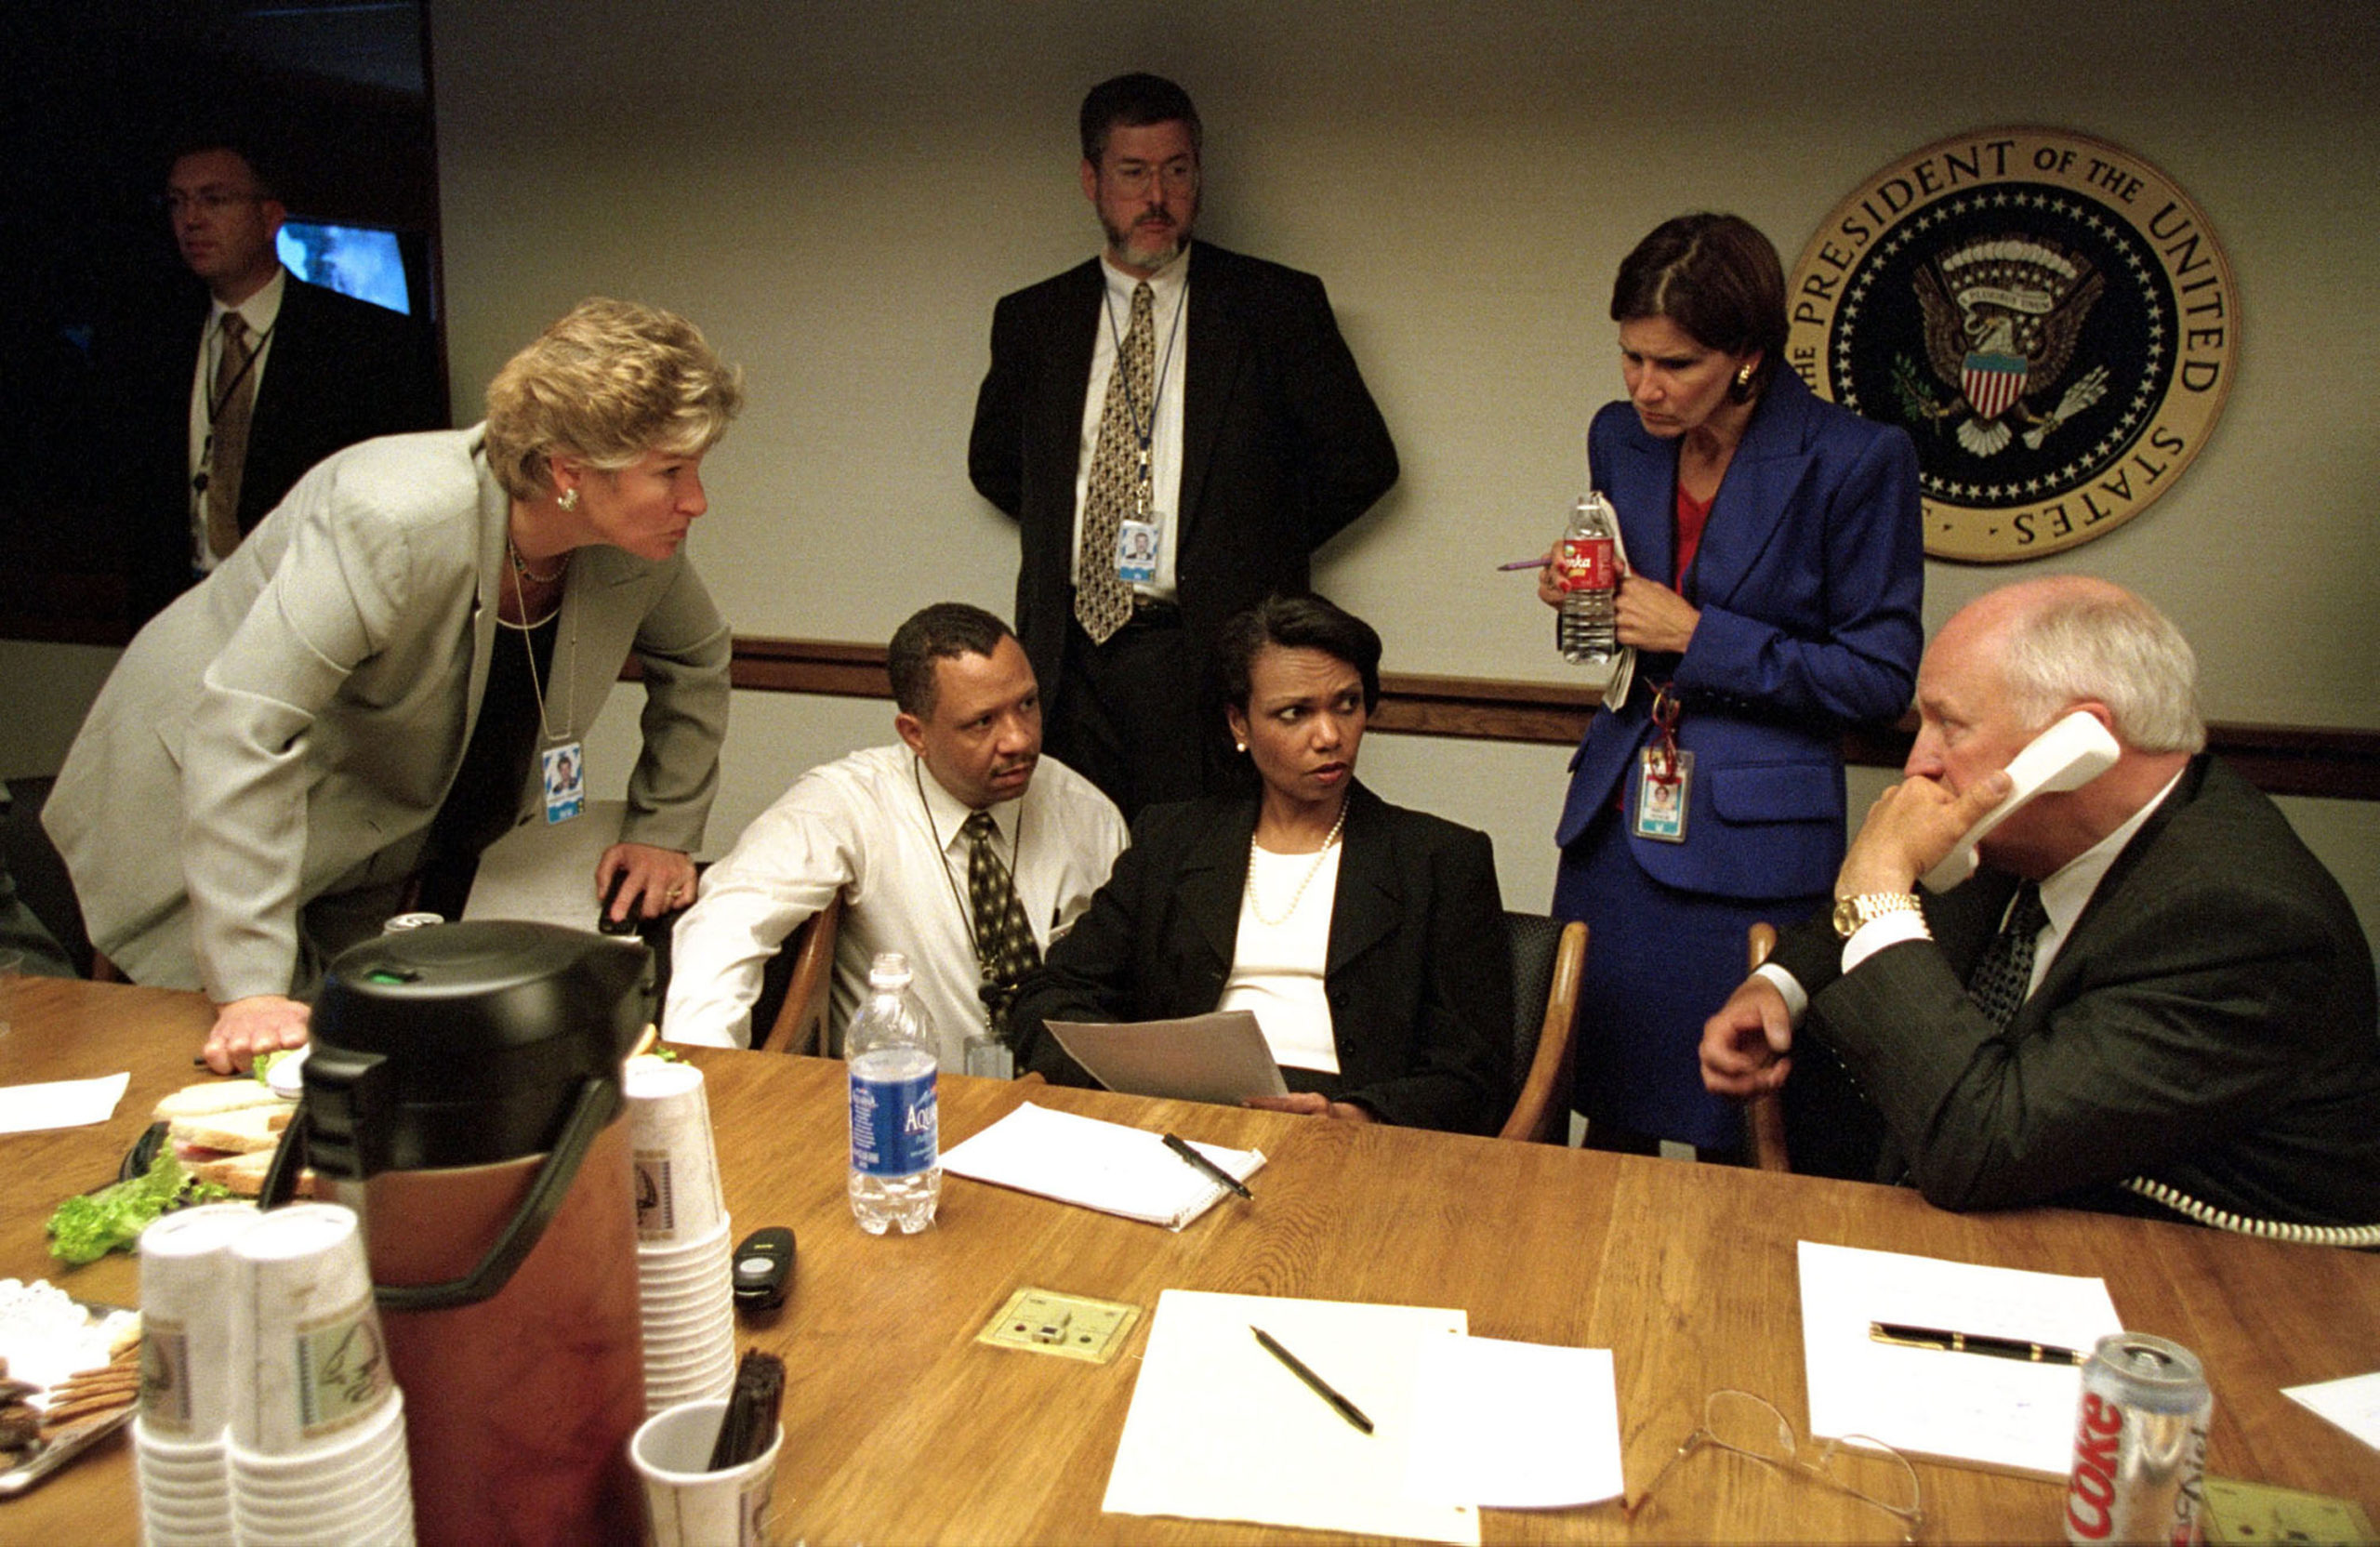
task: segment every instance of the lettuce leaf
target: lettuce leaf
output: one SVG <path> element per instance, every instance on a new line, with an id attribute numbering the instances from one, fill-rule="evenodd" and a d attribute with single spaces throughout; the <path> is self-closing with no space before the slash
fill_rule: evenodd
<path id="1" fill-rule="evenodd" d="M 69 1265 L 82 1265 L 98 1260 L 112 1250 L 130 1250 L 144 1227 L 172 1207 L 230 1197 L 230 1190 L 218 1184 L 203 1183 L 189 1174 L 168 1147 L 160 1151 L 146 1172 L 91 1193 L 73 1196 L 60 1205 L 47 1223 L 51 1255 Z"/>

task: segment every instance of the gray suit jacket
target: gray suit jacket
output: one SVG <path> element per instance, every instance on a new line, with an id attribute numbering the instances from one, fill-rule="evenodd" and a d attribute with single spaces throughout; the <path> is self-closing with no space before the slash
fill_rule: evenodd
<path id="1" fill-rule="evenodd" d="M 1880 1115 L 1914 1183 L 1938 1206 L 1961 1210 L 2050 1202 L 2090 1208 L 2139 1208 L 2112 1183 L 2142 1172 L 2227 1211 L 2323 1225 L 2380 1223 L 2380 1068 L 2373 957 L 2349 903 L 2271 801 L 2221 764 L 2202 755 L 2112 865 L 2037 987 L 2003 1032 L 1967 998 L 1964 982 L 1996 931 L 2016 879 L 1995 870 L 1924 904 L 1935 939 L 1892 945 L 1838 977 L 1840 945 L 1823 919 L 1790 932 L 1774 959 L 1813 993 L 1808 1030 L 1835 1051 Z"/>
<path id="2" fill-rule="evenodd" d="M 386 438 L 348 449 L 316 466 L 227 562 L 144 628 L 116 668 L 73 747 L 43 816 L 72 872 L 95 945 L 138 982 L 204 989 L 218 1001 L 289 990 L 298 957 L 296 910 L 314 899 L 405 877 L 469 745 L 495 645 L 509 507 L 471 430 Z M 585 735 L 631 650 L 644 668 L 643 750 L 628 784 L 628 840 L 687 852 L 697 846 L 713 793 L 728 705 L 729 631 L 682 554 L 656 564 L 600 546 L 575 556 L 562 604 L 545 710 L 558 734 Z M 534 809 L 535 768 L 523 770 L 522 813 Z"/>

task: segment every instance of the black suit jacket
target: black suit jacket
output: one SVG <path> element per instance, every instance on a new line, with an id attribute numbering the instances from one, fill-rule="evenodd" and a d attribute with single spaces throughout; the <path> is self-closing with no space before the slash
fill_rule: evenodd
<path id="1" fill-rule="evenodd" d="M 2142 1172 L 2223 1210 L 2255 1217 L 2329 1224 L 2380 1223 L 2380 1059 L 2372 952 L 2345 895 L 2268 800 L 2222 765 L 2202 755 L 2112 865 L 2043 979 L 2004 1032 L 1994 1028 L 1965 995 L 1964 983 L 1997 930 L 2016 879 L 1988 869 L 1958 890 L 1924 899 L 1934 939 L 1891 946 L 1839 975 L 1840 943 L 1822 920 L 1790 932 L 1775 959 L 1813 993 L 1806 1030 L 1832 1049 L 1884 1119 L 1889 1141 L 1930 1201 L 1952 1210 L 2052 1202 L 2082 1207 L 2141 1207 L 2112 1183 Z"/>
<path id="2" fill-rule="evenodd" d="M 396 312 L 291 277 L 287 278 L 252 415 L 236 517 L 243 535 L 252 530 L 307 470 L 337 450 L 378 436 L 444 427 L 445 406 L 430 329 Z M 140 342 L 139 405 L 127 428 L 134 439 L 124 496 L 132 529 L 136 622 L 145 619 L 192 582 L 190 552 L 189 403 L 196 361 L 210 310 L 206 296 L 198 290 Z"/>
<path id="3" fill-rule="evenodd" d="M 1358 785 L 1351 793 L 1324 973 L 1341 1072 L 1316 1086 L 1332 1098 L 1361 1104 L 1390 1123 L 1483 1133 L 1492 1131 L 1507 1097 L 1513 1018 L 1510 962 L 1490 842 L 1485 834 L 1387 803 Z M 1047 1020 L 1139 1021 L 1207 1013 L 1218 1006 L 1233 959 L 1257 808 L 1254 800 L 1212 799 L 1149 809 L 1135 825 L 1133 840 L 1083 917 L 1022 986 L 1013 1014 L 1020 1063 L 1062 1082 L 1087 1083 L 1087 1078 L 1043 1028 Z"/>
<path id="4" fill-rule="evenodd" d="M 1194 645 L 1202 646 L 1223 618 L 1272 592 L 1307 589 L 1310 553 L 1369 508 L 1395 482 L 1400 469 L 1387 429 L 1339 331 L 1322 283 L 1315 276 L 1197 242 L 1189 252 L 1183 441 L 1176 556 L 1177 594 Z M 970 476 L 979 492 L 1020 523 L 1021 551 L 1015 626 L 1046 696 L 1061 693 L 1061 664 L 1073 605 L 1075 496 L 1086 393 L 1102 306 L 1103 272 L 1096 258 L 998 301 L 993 322 L 990 367 L 980 389 L 970 447 Z"/>

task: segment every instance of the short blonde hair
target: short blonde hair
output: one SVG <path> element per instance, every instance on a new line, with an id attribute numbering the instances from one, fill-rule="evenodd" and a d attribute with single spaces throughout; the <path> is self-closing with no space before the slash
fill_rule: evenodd
<path id="1" fill-rule="evenodd" d="M 488 389 L 485 445 L 489 465 L 509 494 L 531 501 L 551 492 L 549 456 L 560 452 L 578 456 L 599 469 L 618 471 L 654 450 L 675 456 L 699 456 L 721 438 L 741 405 L 740 372 L 721 361 L 693 324 L 669 311 L 605 298 L 589 298 L 552 324 L 502 368 Z"/>

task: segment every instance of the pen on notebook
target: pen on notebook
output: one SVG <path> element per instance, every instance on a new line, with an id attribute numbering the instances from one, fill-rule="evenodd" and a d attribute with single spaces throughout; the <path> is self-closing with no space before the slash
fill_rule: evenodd
<path id="1" fill-rule="evenodd" d="M 1210 1159 L 1192 1145 L 1169 1131 L 1162 1136 L 1164 1145 L 1194 1168 L 1243 1198 L 1252 1200 L 1252 1193 L 1237 1179 Z"/>
<path id="2" fill-rule="evenodd" d="M 1899 1346 L 1909 1346 L 1946 1352 L 1977 1354 L 2037 1363 L 2083 1364 L 2089 1356 L 2086 1351 L 2016 1339 L 1902 1324 L 1871 1322 L 1871 1341 Z"/>
<path id="3" fill-rule="evenodd" d="M 1322 1397 L 1352 1425 L 1367 1435 L 1375 1432 L 1372 1421 L 1352 1403 L 1264 1330 L 1250 1324 L 1250 1330 L 1263 1347 L 1281 1362 L 1310 1388 Z"/>
<path id="4" fill-rule="evenodd" d="M 1545 568 L 1549 562 L 1546 556 L 1540 555 L 1532 558 L 1503 563 L 1497 566 L 1500 573 Z"/>

